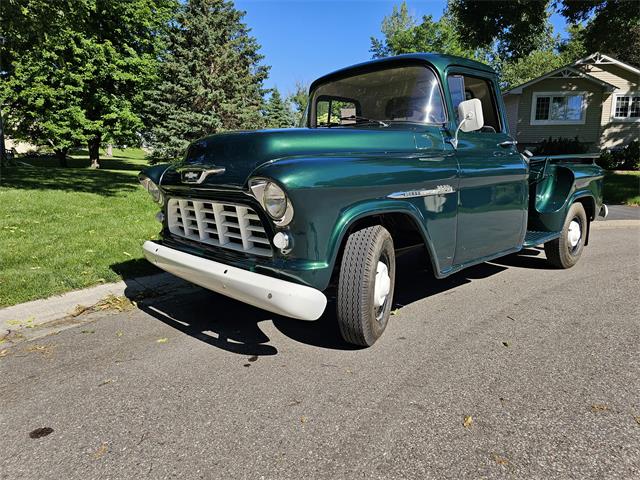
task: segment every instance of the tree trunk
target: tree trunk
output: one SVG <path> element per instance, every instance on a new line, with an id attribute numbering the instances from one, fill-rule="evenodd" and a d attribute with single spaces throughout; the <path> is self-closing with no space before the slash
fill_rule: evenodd
<path id="1" fill-rule="evenodd" d="M 108 157 L 112 157 L 113 155 L 113 146 L 112 144 L 108 144 L 106 150 L 106 154 Z"/>
<path id="2" fill-rule="evenodd" d="M 101 142 L 101 138 L 100 134 L 98 134 L 91 138 L 88 142 L 89 158 L 91 162 L 90 168 L 96 169 L 100 167 L 99 162 L 99 151 Z"/>
<path id="3" fill-rule="evenodd" d="M 64 168 L 68 167 L 67 156 L 68 150 L 70 149 L 66 148 L 63 148 L 59 149 L 55 149 L 54 152 L 58 160 L 59 164 L 59 166 Z"/>

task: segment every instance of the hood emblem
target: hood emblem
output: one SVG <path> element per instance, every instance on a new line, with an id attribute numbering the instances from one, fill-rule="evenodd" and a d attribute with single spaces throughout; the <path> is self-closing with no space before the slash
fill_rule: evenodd
<path id="1" fill-rule="evenodd" d="M 209 168 L 197 167 L 184 167 L 176 169 L 181 174 L 181 179 L 183 183 L 197 184 L 201 184 L 209 175 L 214 175 L 224 173 L 227 169 L 224 167 L 213 167 Z"/>

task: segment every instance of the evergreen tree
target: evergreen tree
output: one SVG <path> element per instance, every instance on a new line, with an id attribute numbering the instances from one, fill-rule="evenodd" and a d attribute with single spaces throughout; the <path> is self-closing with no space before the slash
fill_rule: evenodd
<path id="1" fill-rule="evenodd" d="M 149 97 L 147 122 L 149 129 L 147 136 L 153 150 L 153 157 L 157 159 L 177 159 L 182 155 L 190 142 L 203 136 L 226 130 L 259 128 L 264 126 L 263 108 L 264 104 L 262 85 L 267 76 L 269 67 L 259 65 L 263 58 L 259 53 L 259 44 L 249 35 L 250 31 L 242 21 L 244 13 L 235 9 L 230 0 L 187 0 L 178 13 L 168 40 L 168 53 L 163 62 L 161 80 Z"/>
<path id="2" fill-rule="evenodd" d="M 294 122 L 288 99 L 283 100 L 278 88 L 274 88 L 271 92 L 271 95 L 265 106 L 265 116 L 268 128 L 289 128 L 293 126 Z"/>

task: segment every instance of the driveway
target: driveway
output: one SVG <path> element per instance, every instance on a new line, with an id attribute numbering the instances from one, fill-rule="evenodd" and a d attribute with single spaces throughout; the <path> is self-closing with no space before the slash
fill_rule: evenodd
<path id="1" fill-rule="evenodd" d="M 398 310 L 381 340 L 370 349 L 354 349 L 340 342 L 331 311 L 318 322 L 306 323 L 283 319 L 196 288 L 144 300 L 135 309 L 84 314 L 79 326 L 9 348 L 0 360 L 0 479 L 180 478 L 238 479 L 334 479 L 371 478 L 454 479 L 505 478 L 538 479 L 640 479 L 640 228 L 628 225 L 611 227 L 604 222 L 593 228 L 591 241 L 577 267 L 564 271 L 550 269 L 538 248 L 474 267 L 446 280 L 434 281 L 415 252 L 399 260 Z"/>

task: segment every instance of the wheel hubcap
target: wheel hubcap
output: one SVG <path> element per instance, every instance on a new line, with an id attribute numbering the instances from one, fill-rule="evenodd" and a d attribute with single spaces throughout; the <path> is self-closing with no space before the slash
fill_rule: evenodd
<path id="1" fill-rule="evenodd" d="M 374 290 L 374 306 L 378 308 L 384 305 L 390 291 L 391 283 L 387 265 L 380 260 L 377 265 Z"/>
<path id="2" fill-rule="evenodd" d="M 568 233 L 568 240 L 571 247 L 574 248 L 577 246 L 581 238 L 581 229 L 580 224 L 576 220 L 572 220 L 569 226 Z"/>

